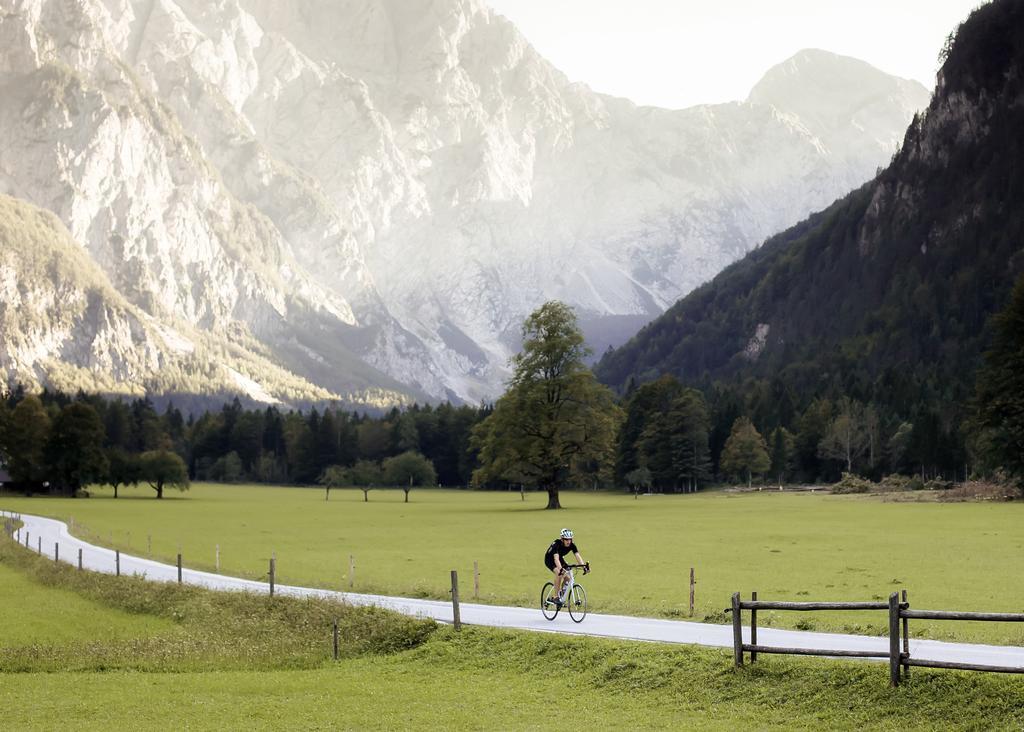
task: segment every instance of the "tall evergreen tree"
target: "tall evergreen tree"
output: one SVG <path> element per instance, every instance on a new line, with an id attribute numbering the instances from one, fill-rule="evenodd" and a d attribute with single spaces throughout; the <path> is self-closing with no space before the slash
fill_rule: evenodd
<path id="1" fill-rule="evenodd" d="M 1008 307 L 993 318 L 994 333 L 991 347 L 985 355 L 985 363 L 977 375 L 975 404 L 975 421 L 986 434 L 985 444 L 988 458 L 1003 468 L 1024 488 L 1024 275 L 1016 283 Z"/>
<path id="2" fill-rule="evenodd" d="M 75 402 L 63 408 L 51 427 L 46 447 L 46 457 L 52 480 L 59 483 L 73 498 L 85 484 L 105 480 L 109 462 L 103 450 L 104 428 L 99 416 L 93 407 L 83 402 Z"/>
<path id="3" fill-rule="evenodd" d="M 13 409 L 8 420 L 6 433 L 3 437 L 3 451 L 6 456 L 8 470 L 13 480 L 29 493 L 37 489 L 42 482 L 48 480 L 47 468 L 44 451 L 49 435 L 51 421 L 39 397 L 32 395 L 27 395 Z"/>

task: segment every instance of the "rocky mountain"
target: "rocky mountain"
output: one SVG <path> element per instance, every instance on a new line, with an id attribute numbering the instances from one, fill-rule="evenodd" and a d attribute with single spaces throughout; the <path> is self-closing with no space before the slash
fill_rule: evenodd
<path id="1" fill-rule="evenodd" d="M 293 391 L 285 392 L 256 368 L 239 372 L 252 399 L 325 398 L 379 406 L 428 397 L 476 400 L 498 392 L 524 316 L 545 299 L 560 298 L 576 306 L 596 348 L 614 342 L 777 231 L 867 179 L 891 154 L 926 91 L 857 61 L 817 51 L 803 52 L 768 73 L 746 102 L 673 111 L 636 106 L 571 83 L 534 51 L 510 23 L 477 0 L 1 0 L 0 5 L 0 192 L 53 212 L 123 300 L 160 326 L 166 355 L 195 334 L 291 375 Z M 158 367 L 147 381 L 102 367 L 107 360 L 139 360 L 140 341 L 92 342 L 106 357 L 90 362 L 79 349 L 63 349 L 57 361 L 109 380 L 166 391 Z M 50 380 L 54 355 L 3 364 L 8 377 Z M 211 355 L 206 371 L 233 367 Z"/>
<path id="2" fill-rule="evenodd" d="M 761 394 L 778 416 L 788 398 L 800 409 L 817 396 L 846 396 L 876 404 L 916 427 L 934 418 L 947 433 L 957 434 L 986 342 L 988 318 L 1007 304 L 1014 281 L 1024 274 L 1024 174 L 1019 163 L 1024 157 L 1024 5 L 1010 0 L 997 0 L 976 10 L 959 30 L 940 71 L 937 88 L 925 113 L 915 118 L 894 161 L 873 180 L 830 207 L 777 236 L 680 301 L 621 348 L 605 356 L 596 370 L 601 379 L 622 389 L 668 372 L 688 382 L 740 385 L 755 401 Z M 943 455 L 931 464 L 955 463 L 956 456 Z M 922 442 L 935 448 L 940 442 L 929 436 Z"/>

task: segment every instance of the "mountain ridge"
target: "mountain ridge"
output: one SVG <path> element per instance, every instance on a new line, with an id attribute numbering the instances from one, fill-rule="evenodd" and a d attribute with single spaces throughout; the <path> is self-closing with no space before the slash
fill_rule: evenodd
<path id="1" fill-rule="evenodd" d="M 301 2 L 165 0 L 25 0 L 0 21 L 0 82 L 10 103 L 0 113 L 0 131 L 19 154 L 0 162 L 0 191 L 55 212 L 128 300 L 157 319 L 177 317 L 210 333 L 247 332 L 252 347 L 341 402 L 379 386 L 394 404 L 423 399 L 480 400 L 499 392 L 525 315 L 546 299 L 561 298 L 577 307 L 594 340 L 621 332 L 621 324 L 656 314 L 772 232 L 862 181 L 892 152 L 873 135 L 848 157 L 830 148 L 791 113 L 751 102 L 666 112 L 595 94 L 549 65 L 509 23 L 475 0 Z M 889 110 L 903 115 L 916 90 Z"/>
<path id="2" fill-rule="evenodd" d="M 985 348 L 988 318 L 1004 306 L 1014 282 L 1024 271 L 1024 217 L 1016 204 L 1024 197 L 1024 178 L 1016 165 L 1024 153 L 1017 131 L 1023 123 L 1024 10 L 1020 4 L 998 0 L 971 13 L 945 52 L 936 91 L 925 113 L 915 117 L 895 158 L 875 179 L 794 227 L 779 234 L 671 308 L 621 348 L 605 356 L 595 370 L 600 379 L 623 390 L 669 372 L 686 382 L 742 390 L 768 426 L 778 423 L 785 403 L 799 411 L 815 399 L 848 397 L 883 407 L 886 417 L 936 432 L 922 439 L 934 461 L 946 470 L 963 470 L 963 438 L 958 431 L 973 390 L 973 377 Z"/>

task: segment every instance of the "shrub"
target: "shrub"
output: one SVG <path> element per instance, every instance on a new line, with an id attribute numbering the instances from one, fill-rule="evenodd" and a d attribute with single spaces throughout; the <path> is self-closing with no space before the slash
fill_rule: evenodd
<path id="1" fill-rule="evenodd" d="M 925 483 L 919 476 L 915 475 L 909 479 L 907 486 L 907 490 L 918 491 L 925 489 Z"/>
<path id="2" fill-rule="evenodd" d="M 912 479 L 906 476 L 895 474 L 891 474 L 883 477 L 879 484 L 879 489 L 883 492 L 898 492 L 910 490 L 910 484 Z"/>
<path id="3" fill-rule="evenodd" d="M 876 485 L 870 481 L 851 473 L 844 472 L 841 480 L 832 487 L 832 492 L 838 494 L 860 494 L 872 492 Z"/>

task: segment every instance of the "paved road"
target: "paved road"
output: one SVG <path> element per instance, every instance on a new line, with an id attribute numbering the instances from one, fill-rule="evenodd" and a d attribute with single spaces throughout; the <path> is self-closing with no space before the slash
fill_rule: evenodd
<path id="1" fill-rule="evenodd" d="M 624 616 L 591 614 L 579 625 L 562 613 L 552 622 L 545 620 L 537 609 L 460 603 L 461 619 L 466 624 L 515 629 L 728 648 L 732 647 L 732 626 Z M 66 524 L 57 520 L 18 514 L 24 525 L 16 535 L 18 541 L 51 557 L 58 542 L 60 561 L 77 565 L 79 548 L 85 569 L 113 574 L 115 570 L 115 551 L 92 545 L 70 535 Z M 911 640 L 911 655 L 917 658 L 1024 668 L 1024 648 L 918 640 Z M 357 605 L 374 605 L 414 616 L 426 617 L 449 623 L 453 620 L 452 605 L 447 602 L 339 592 L 328 590 L 278 585 L 275 590 L 282 595 L 335 598 Z M 758 628 L 758 644 L 795 648 L 820 648 L 888 652 L 888 638 Z M 184 568 L 181 575 L 184 583 L 220 590 L 268 592 L 266 583 Z M 177 582 L 176 566 L 121 553 L 120 570 L 125 574 L 138 574 L 155 581 Z M 748 641 L 749 628 L 744 627 L 744 640 Z M 0 511 L 0 515 L 11 516 L 15 514 Z"/>

